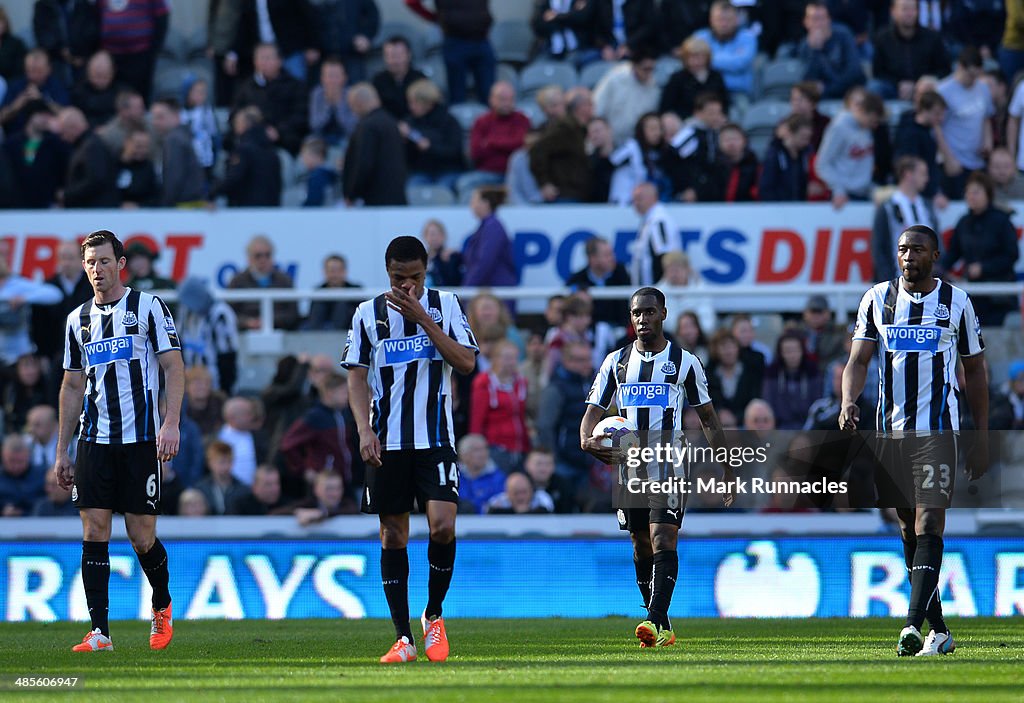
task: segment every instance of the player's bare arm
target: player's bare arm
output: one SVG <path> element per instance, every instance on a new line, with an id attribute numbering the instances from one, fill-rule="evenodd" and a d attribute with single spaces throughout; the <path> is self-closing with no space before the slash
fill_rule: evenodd
<path id="1" fill-rule="evenodd" d="M 384 293 L 388 303 L 402 314 L 404 318 L 420 326 L 442 356 L 459 374 L 466 375 L 472 373 L 476 362 L 474 351 L 448 336 L 440 326 L 431 317 L 418 300 L 402 288 L 392 287 L 391 291 Z"/>
<path id="2" fill-rule="evenodd" d="M 705 436 L 710 446 L 717 451 L 721 448 L 728 448 L 728 444 L 724 429 L 712 403 L 708 402 L 694 407 L 699 418 Z M 722 464 L 724 475 L 724 480 L 732 486 L 735 478 L 735 470 L 726 462 Z M 729 492 L 723 496 L 723 502 L 726 507 L 730 506 L 736 497 L 731 488 Z"/>
<path id="3" fill-rule="evenodd" d="M 59 418 L 58 439 L 56 451 L 55 470 L 59 484 L 66 489 L 70 489 L 74 481 L 74 465 L 68 453 L 69 446 L 82 408 L 85 389 L 85 374 L 81 371 L 65 371 L 60 393 L 59 404 Z"/>
<path id="4" fill-rule="evenodd" d="M 621 451 L 617 448 L 601 446 L 600 439 L 592 436 L 594 429 L 600 421 L 604 413 L 603 409 L 596 405 L 588 404 L 580 428 L 580 443 L 583 450 L 606 465 L 618 465 L 622 460 Z"/>
<path id="5" fill-rule="evenodd" d="M 975 426 L 974 441 L 968 450 L 966 469 L 972 480 L 982 477 L 987 471 L 989 466 L 988 419 L 989 398 L 987 365 L 983 353 L 960 358 L 964 368 L 965 388 L 970 409 Z"/>
<path id="6" fill-rule="evenodd" d="M 381 467 L 381 447 L 380 442 L 370 423 L 370 392 L 368 380 L 369 369 L 361 366 L 354 366 L 349 369 L 348 377 L 349 401 L 357 426 L 360 442 L 360 454 L 362 459 L 374 467 Z"/>
<path id="7" fill-rule="evenodd" d="M 175 457 L 179 450 L 180 438 L 179 429 L 180 417 L 184 388 L 184 366 L 181 352 L 177 350 L 172 350 L 159 355 L 158 359 L 164 373 L 165 383 L 166 410 L 161 426 L 157 434 L 157 454 L 161 461 L 169 461 Z"/>
<path id="8" fill-rule="evenodd" d="M 844 369 L 842 381 L 842 394 L 841 411 L 839 417 L 839 428 L 845 430 L 856 430 L 859 419 L 859 409 L 856 403 L 864 388 L 870 361 L 875 352 L 877 342 L 864 339 L 855 339 L 852 343 L 850 357 Z"/>

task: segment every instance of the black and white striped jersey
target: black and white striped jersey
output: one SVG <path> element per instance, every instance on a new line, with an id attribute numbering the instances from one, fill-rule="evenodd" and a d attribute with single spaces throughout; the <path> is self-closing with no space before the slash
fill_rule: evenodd
<path id="1" fill-rule="evenodd" d="M 97 306 L 94 297 L 70 313 L 66 322 L 64 369 L 70 371 L 84 371 L 87 381 L 81 418 L 81 440 L 103 444 L 127 444 L 155 440 L 160 421 L 157 402 L 161 388 L 158 355 L 180 348 L 174 321 L 164 302 L 151 294 L 127 288 L 124 296 L 112 305 Z"/>
<path id="2" fill-rule="evenodd" d="M 635 286 L 653 286 L 662 278 L 663 272 L 660 256 L 671 251 L 682 251 L 682 242 L 678 229 L 663 204 L 657 203 L 646 214 L 636 239 L 632 246 L 631 279 Z"/>
<path id="3" fill-rule="evenodd" d="M 357 306 L 341 362 L 344 368 L 359 366 L 368 367 L 371 392 L 371 423 L 384 450 L 454 447 L 451 368 L 420 326 L 407 320 L 388 305 L 383 294 Z M 447 335 L 465 347 L 478 351 L 478 346 L 457 295 L 444 291 L 425 288 L 420 302 Z"/>
<path id="4" fill-rule="evenodd" d="M 879 398 L 877 410 L 877 426 L 882 432 L 958 430 L 960 425 L 960 390 L 956 375 L 957 357 L 968 357 L 984 352 L 984 345 L 979 322 L 966 291 L 941 281 L 926 295 L 910 293 L 903 288 L 900 277 L 874 286 L 862 297 L 853 338 L 876 342 L 879 356 Z"/>
<path id="5" fill-rule="evenodd" d="M 683 412 L 687 404 L 697 406 L 710 402 L 707 380 L 702 364 L 694 355 L 670 341 L 658 354 L 641 352 L 632 343 L 609 354 L 603 362 L 587 397 L 587 403 L 606 409 L 614 402 L 620 415 L 634 422 L 639 431 L 656 431 L 681 432 L 683 425 Z"/>
<path id="6" fill-rule="evenodd" d="M 181 318 L 180 335 L 185 367 L 205 366 L 210 371 L 214 388 L 221 388 L 218 364 L 218 356 L 239 351 L 239 343 L 237 318 L 233 309 L 224 301 L 215 301 L 205 315 L 189 311 Z"/>

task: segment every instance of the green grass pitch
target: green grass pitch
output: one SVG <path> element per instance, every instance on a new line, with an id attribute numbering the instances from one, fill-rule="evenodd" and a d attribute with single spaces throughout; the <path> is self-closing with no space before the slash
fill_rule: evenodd
<path id="1" fill-rule="evenodd" d="M 890 619 L 834 620 L 675 620 L 678 645 L 660 650 L 640 650 L 632 634 L 635 620 L 610 618 L 594 620 L 452 620 L 447 624 L 453 655 L 447 663 L 418 662 L 386 667 L 376 661 L 392 642 L 390 621 L 183 621 L 176 623 L 175 640 L 165 652 L 149 651 L 147 622 L 115 622 L 111 628 L 116 650 L 108 654 L 73 654 L 69 649 L 87 631 L 84 623 L 21 623 L 0 625 L 0 700 L 68 699 L 162 703 L 166 701 L 433 701 L 572 701 L 625 703 L 763 700 L 868 702 L 922 700 L 997 702 L 1024 700 L 1024 629 L 1021 618 L 949 620 L 959 647 L 953 655 L 931 658 L 896 658 L 893 647 L 902 622 Z M 84 678 L 85 689 L 77 692 L 19 691 L 12 686 L 14 676 L 76 675 Z"/>

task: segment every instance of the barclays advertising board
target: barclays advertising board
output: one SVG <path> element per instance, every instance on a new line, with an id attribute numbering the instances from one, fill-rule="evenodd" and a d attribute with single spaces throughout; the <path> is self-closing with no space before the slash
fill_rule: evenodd
<path id="1" fill-rule="evenodd" d="M 905 615 L 910 590 L 900 545 L 894 537 L 824 537 L 761 539 L 733 538 L 693 538 L 680 541 L 680 574 L 671 615 L 678 617 L 813 617 Z M 172 592 L 178 618 L 356 618 L 389 616 L 379 577 L 379 544 L 371 541 L 292 541 L 169 541 Z M 592 617 L 640 614 L 628 540 L 460 540 L 455 579 L 444 610 L 449 617 Z M 80 542 L 0 542 L 0 611 L 6 621 L 86 620 L 87 616 L 80 571 Z M 959 616 L 1024 614 L 1024 538 L 947 538 L 941 581 L 945 613 Z M 128 543 L 111 544 L 110 616 L 116 619 L 149 618 L 149 588 Z M 413 544 L 410 549 L 412 610 L 416 612 L 426 602 L 426 544 Z"/>

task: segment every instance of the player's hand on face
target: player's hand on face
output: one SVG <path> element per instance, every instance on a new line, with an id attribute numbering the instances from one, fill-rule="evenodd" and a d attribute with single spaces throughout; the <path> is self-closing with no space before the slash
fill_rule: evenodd
<path id="1" fill-rule="evenodd" d="M 854 403 L 844 404 L 839 415 L 839 427 L 843 430 L 856 430 L 859 419 L 859 407 Z"/>
<path id="2" fill-rule="evenodd" d="M 65 454 L 57 457 L 54 468 L 58 483 L 61 487 L 67 490 L 72 488 L 74 481 L 74 465 L 69 456 Z"/>
<path id="3" fill-rule="evenodd" d="M 367 438 L 360 437 L 360 454 L 362 459 L 371 466 L 378 467 L 382 466 L 381 457 L 381 448 L 379 440 L 376 435 L 371 433 Z"/>
<path id="4" fill-rule="evenodd" d="M 601 438 L 591 437 L 587 437 L 581 445 L 583 450 L 603 463 L 607 465 L 617 465 L 623 461 L 622 450 L 614 447 L 606 447 L 601 444 Z"/>
<path id="5" fill-rule="evenodd" d="M 422 324 L 428 318 L 426 312 L 420 302 L 404 289 L 396 287 L 392 287 L 391 291 L 385 293 L 386 300 L 394 309 L 400 312 L 405 319 L 418 324 Z"/>
<path id="6" fill-rule="evenodd" d="M 158 458 L 162 461 L 169 461 L 175 457 L 178 452 L 179 446 L 179 431 L 177 427 L 170 427 L 167 425 L 163 425 L 157 435 L 157 452 Z"/>

